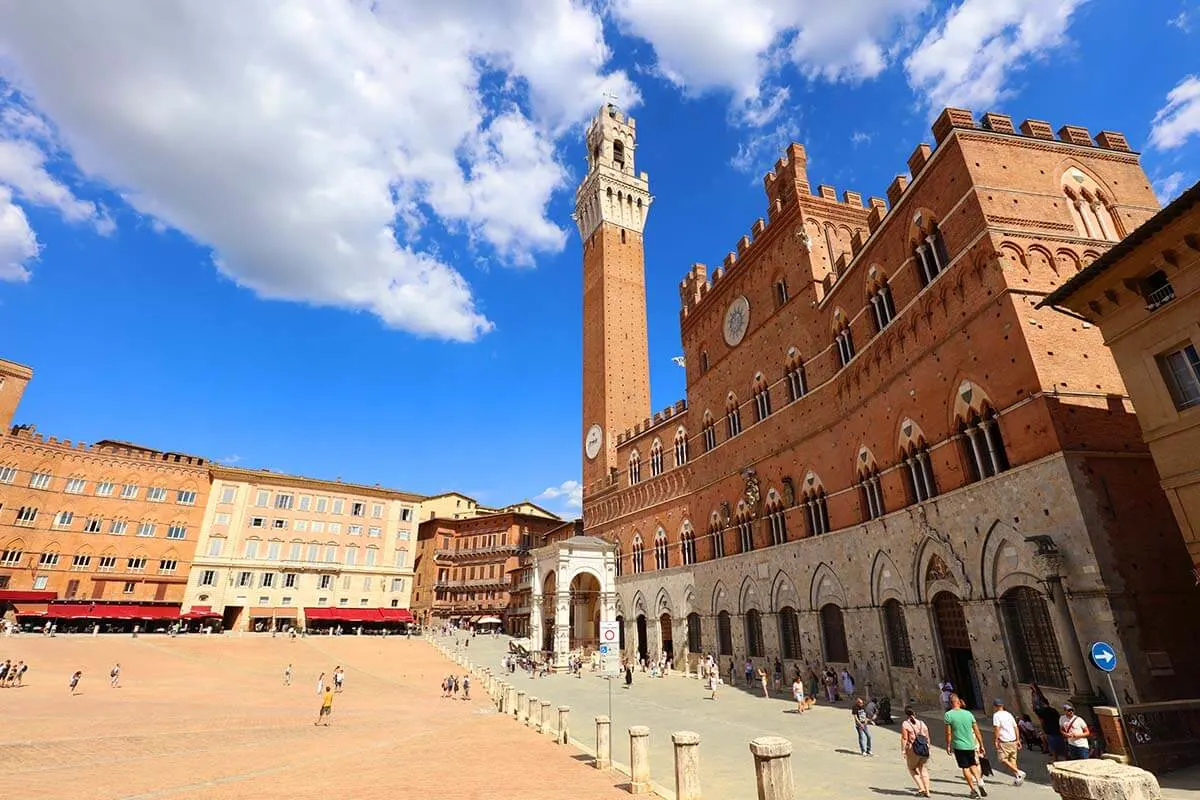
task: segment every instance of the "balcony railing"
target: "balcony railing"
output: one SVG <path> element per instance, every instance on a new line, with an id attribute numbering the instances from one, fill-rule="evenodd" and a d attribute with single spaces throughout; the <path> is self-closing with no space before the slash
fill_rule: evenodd
<path id="1" fill-rule="evenodd" d="M 1145 296 L 1147 303 L 1147 309 L 1152 311 L 1160 307 L 1166 303 L 1174 299 L 1175 295 L 1172 285 L 1169 283 L 1164 283 L 1163 285 L 1148 292 Z"/>

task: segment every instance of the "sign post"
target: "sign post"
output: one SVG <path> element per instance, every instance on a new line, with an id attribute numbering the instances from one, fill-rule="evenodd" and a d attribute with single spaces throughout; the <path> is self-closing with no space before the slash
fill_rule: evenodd
<path id="1" fill-rule="evenodd" d="M 602 669 L 607 675 L 616 671 L 614 662 L 619 663 L 620 623 L 614 620 L 612 621 L 601 621 L 599 629 L 599 641 Z"/>
<path id="2" fill-rule="evenodd" d="M 1115 648 L 1107 642 L 1097 641 L 1092 644 L 1089 651 L 1089 658 L 1093 665 L 1105 674 L 1110 691 L 1110 695 L 1116 708 L 1126 735 L 1126 743 L 1129 748 L 1131 760 L 1136 766 L 1136 757 L 1134 751 L 1133 743 L 1136 733 L 1127 722 L 1121 709 L 1119 698 L 1115 690 L 1111 675 L 1118 663 Z"/>

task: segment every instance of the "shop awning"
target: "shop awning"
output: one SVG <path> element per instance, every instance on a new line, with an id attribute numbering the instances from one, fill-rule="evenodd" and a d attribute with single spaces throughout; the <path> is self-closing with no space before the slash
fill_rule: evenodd
<path id="1" fill-rule="evenodd" d="M 57 592 L 49 591 L 17 590 L 0 590 L 0 601 L 19 602 L 47 603 L 58 598 Z"/>
<path id="2" fill-rule="evenodd" d="M 193 605 L 189 611 L 181 615 L 180 618 L 190 620 L 216 618 L 220 618 L 222 614 L 218 612 L 213 612 L 211 605 Z"/>
<path id="3" fill-rule="evenodd" d="M 494 616 L 486 616 L 479 619 L 475 624 L 482 625 L 497 625 L 502 624 L 502 620 Z"/>
<path id="4" fill-rule="evenodd" d="M 128 604 L 80 603 L 52 603 L 47 607 L 46 616 L 50 618 L 65 619 L 107 619 L 130 620 L 176 620 L 180 618 L 180 607 L 176 605 L 168 606 L 144 606 Z"/>
<path id="5" fill-rule="evenodd" d="M 413 621 L 411 613 L 408 609 L 378 608 L 324 607 L 307 607 L 304 609 L 306 620 L 311 622 L 316 620 L 361 623 L 404 623 Z"/>
<path id="6" fill-rule="evenodd" d="M 16 615 L 19 617 L 44 617 L 48 607 L 46 603 L 36 603 L 22 602 L 16 609 Z"/>

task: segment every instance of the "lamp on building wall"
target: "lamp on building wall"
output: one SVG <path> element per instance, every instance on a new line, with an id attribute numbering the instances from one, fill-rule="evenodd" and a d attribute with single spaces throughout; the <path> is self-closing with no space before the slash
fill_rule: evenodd
<path id="1" fill-rule="evenodd" d="M 1051 601 L 1055 601 L 1055 589 L 1061 587 L 1064 562 L 1063 554 L 1051 537 L 1047 535 L 1035 535 L 1025 537 L 1025 542 L 1035 545 L 1034 559 L 1040 575 L 1039 581 L 1045 589 L 1047 594 Z"/>

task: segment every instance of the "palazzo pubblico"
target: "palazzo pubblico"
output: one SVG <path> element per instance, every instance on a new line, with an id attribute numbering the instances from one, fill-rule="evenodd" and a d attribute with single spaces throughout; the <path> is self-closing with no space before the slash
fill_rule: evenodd
<path id="1" fill-rule="evenodd" d="M 584 533 L 615 544 L 615 608 L 625 655 L 698 659 L 702 653 L 762 665 L 780 657 L 788 674 L 821 665 L 847 666 L 860 685 L 901 700 L 933 701 L 943 676 L 976 708 L 992 697 L 1028 698 L 1025 684 L 1037 681 L 1054 701 L 1095 696 L 1101 677 L 1084 659 L 1090 641 L 1110 640 L 1124 653 L 1114 681 L 1121 700 L 1147 701 L 1196 695 L 1200 656 L 1195 627 L 1173 622 L 1198 613 L 1187 556 L 1120 376 L 1096 328 L 1035 305 L 1159 209 L 1148 179 L 1122 134 L 1039 122 L 946 108 L 932 126 L 934 145 L 919 144 L 882 199 L 809 183 L 805 148 L 795 143 L 764 177 L 767 211 L 716 268 L 691 265 L 680 284 L 680 331 L 686 367 L 686 399 L 655 413 L 650 404 L 643 235 L 651 201 L 648 174 L 635 170 L 636 120 L 606 104 L 587 130 L 588 172 L 577 192 L 575 217 L 583 242 L 584 295 L 583 414 Z M 534 587 L 535 602 L 545 600 L 547 621 L 566 606 Z"/>

